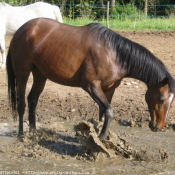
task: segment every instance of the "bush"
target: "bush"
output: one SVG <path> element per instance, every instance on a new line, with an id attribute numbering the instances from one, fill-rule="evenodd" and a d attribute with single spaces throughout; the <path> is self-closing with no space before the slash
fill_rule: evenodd
<path id="1" fill-rule="evenodd" d="M 121 20 L 128 18 L 126 19 L 130 18 L 131 19 L 140 18 L 140 16 L 144 16 L 144 13 L 142 12 L 138 9 L 137 8 L 137 7 L 132 4 L 129 3 L 125 5 L 120 5 L 118 2 L 115 7 L 116 8 L 111 11 L 110 17 L 114 19 L 123 19 Z"/>
<path id="2" fill-rule="evenodd" d="M 173 6 L 167 6 L 165 10 L 165 14 L 169 16 L 170 17 L 175 17 L 175 6 L 171 5 Z"/>

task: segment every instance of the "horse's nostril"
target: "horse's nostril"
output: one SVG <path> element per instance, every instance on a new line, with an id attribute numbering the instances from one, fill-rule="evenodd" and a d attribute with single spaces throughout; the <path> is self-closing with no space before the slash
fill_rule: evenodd
<path id="1" fill-rule="evenodd" d="M 150 121 L 149 126 L 153 132 L 157 132 L 161 130 L 158 126 L 154 126 L 153 122 L 151 122 Z"/>
<path id="2" fill-rule="evenodd" d="M 161 129 L 160 128 L 156 126 L 157 127 L 154 127 L 153 131 L 156 132 L 161 131 Z"/>
<path id="3" fill-rule="evenodd" d="M 153 131 L 156 132 L 159 130 L 156 126 L 154 129 L 153 127 Z"/>

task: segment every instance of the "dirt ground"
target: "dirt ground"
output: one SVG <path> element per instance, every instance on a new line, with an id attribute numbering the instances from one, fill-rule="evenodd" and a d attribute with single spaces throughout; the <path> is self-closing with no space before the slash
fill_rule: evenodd
<path id="1" fill-rule="evenodd" d="M 17 141 L 18 122 L 13 120 L 8 103 L 7 94 L 7 90 L 6 73 L 4 69 L 0 69 L 0 139 L 0 170 L 19 172 L 24 174 L 45 172 L 45 174 L 55 173 L 60 174 L 125 174 L 175 174 L 175 103 L 173 104 L 168 117 L 167 124 L 163 131 L 154 133 L 149 129 L 148 124 L 150 119 L 144 96 L 146 91 L 146 87 L 144 83 L 134 79 L 124 79 L 119 88 L 116 89 L 112 102 L 115 118 L 111 125 L 110 130 L 116 134 L 120 138 L 131 145 L 132 149 L 138 153 L 137 156 L 127 158 L 120 155 L 114 158 L 110 158 L 101 156 L 95 158 L 90 153 L 85 151 L 80 140 L 75 131 L 75 126 L 83 120 L 87 121 L 93 118 L 96 121 L 98 121 L 98 107 L 94 101 L 90 98 L 88 94 L 79 88 L 74 88 L 62 86 L 48 80 L 44 91 L 40 97 L 37 109 L 37 123 L 38 133 L 29 134 L 28 130 L 27 109 L 25 115 L 25 137 L 23 142 Z M 147 48 L 160 59 L 161 59 L 168 68 L 171 74 L 175 77 L 175 31 L 168 32 L 152 31 L 140 32 L 142 31 L 135 31 L 129 32 L 119 31 L 120 34 L 134 41 L 139 43 Z M 6 40 L 6 48 L 8 48 L 11 37 L 7 35 Z M 32 81 L 31 77 L 27 86 L 27 92 L 29 92 Z"/>

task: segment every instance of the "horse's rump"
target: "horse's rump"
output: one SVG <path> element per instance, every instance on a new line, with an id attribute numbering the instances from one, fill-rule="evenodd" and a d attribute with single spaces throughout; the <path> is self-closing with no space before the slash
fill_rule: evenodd
<path id="1" fill-rule="evenodd" d="M 13 35 L 20 26 L 21 26 L 28 21 L 32 19 L 40 17 L 53 19 L 59 21 L 59 22 L 63 22 L 62 16 L 60 10 L 58 6 L 57 6 L 42 2 L 37 2 L 29 5 L 23 6 L 12 6 L 8 4 L 0 2 L 0 67 L 5 67 L 6 58 L 5 47 L 5 35 Z"/>

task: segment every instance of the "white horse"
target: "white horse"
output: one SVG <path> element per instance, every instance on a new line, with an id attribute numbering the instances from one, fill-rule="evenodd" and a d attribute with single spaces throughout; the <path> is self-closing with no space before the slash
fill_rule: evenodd
<path id="1" fill-rule="evenodd" d="M 8 4 L 4 3 L 0 3 L 0 67 L 5 67 L 6 62 L 5 45 L 5 35 L 13 35 L 18 28 L 31 19 L 35 18 L 40 17 L 50 18 L 56 20 L 60 22 L 63 22 L 61 13 L 59 7 L 57 6 L 42 2 L 37 2 L 26 6 L 22 6 L 14 7 Z"/>

